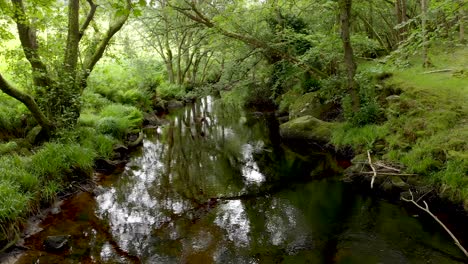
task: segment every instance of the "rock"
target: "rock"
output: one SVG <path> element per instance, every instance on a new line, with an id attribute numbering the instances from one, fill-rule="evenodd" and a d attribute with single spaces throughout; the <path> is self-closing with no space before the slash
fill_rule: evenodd
<path id="1" fill-rule="evenodd" d="M 404 189 L 409 189 L 409 185 L 405 182 L 399 177 L 397 176 L 395 176 L 391 178 L 392 185 L 393 185 L 399 188 Z"/>
<path id="2" fill-rule="evenodd" d="M 153 101 L 153 110 L 154 108 L 155 112 L 160 113 L 166 112 L 167 109 L 166 108 L 167 101 L 164 100 L 159 98 L 155 98 Z"/>
<path id="3" fill-rule="evenodd" d="M 102 173 L 105 174 L 110 174 L 112 173 L 118 168 L 125 166 L 126 162 L 125 160 L 118 160 L 112 161 L 105 159 L 96 159 L 94 167 L 96 172 Z"/>
<path id="4" fill-rule="evenodd" d="M 334 105 L 330 103 L 323 103 L 318 93 L 316 92 L 310 92 L 312 93 L 307 93 L 298 98 L 290 107 L 289 116 L 291 119 L 308 115 L 319 119 L 324 117 L 330 112 L 332 112 Z"/>
<path id="5" fill-rule="evenodd" d="M 282 117 L 278 117 L 278 122 L 281 123 L 281 124 L 289 121 L 289 116 L 280 116 Z"/>
<path id="6" fill-rule="evenodd" d="M 183 102 L 175 100 L 170 100 L 167 104 L 167 108 L 168 110 L 172 110 L 184 107 L 184 106 Z"/>
<path id="7" fill-rule="evenodd" d="M 114 146 L 113 151 L 118 153 L 122 155 L 128 153 L 128 151 L 129 151 L 127 147 L 121 144 L 118 144 Z"/>
<path id="8" fill-rule="evenodd" d="M 400 96 L 398 95 L 391 95 L 385 98 L 388 102 L 396 102 L 400 100 Z"/>
<path id="9" fill-rule="evenodd" d="M 69 240 L 71 236 L 69 235 L 60 235 L 56 236 L 48 236 L 45 240 L 43 244 L 45 249 L 48 251 L 59 251 L 67 249 L 69 246 Z"/>
<path id="10" fill-rule="evenodd" d="M 130 141 L 128 145 L 130 148 L 138 146 L 142 144 L 143 142 L 144 137 L 144 133 L 140 131 L 136 138 L 132 138 L 131 137 L 132 141 Z"/>
<path id="11" fill-rule="evenodd" d="M 328 143 L 331 137 L 332 130 L 335 126 L 335 123 L 327 122 L 318 119 L 312 116 L 307 115 L 289 121 L 281 125 L 280 126 L 280 133 L 282 138 L 289 139 L 299 139 L 310 140 L 323 143 Z"/>
<path id="12" fill-rule="evenodd" d="M 161 122 L 160 121 L 158 117 L 154 114 L 146 113 L 142 114 L 144 115 L 143 125 L 146 126 L 159 126 Z"/>

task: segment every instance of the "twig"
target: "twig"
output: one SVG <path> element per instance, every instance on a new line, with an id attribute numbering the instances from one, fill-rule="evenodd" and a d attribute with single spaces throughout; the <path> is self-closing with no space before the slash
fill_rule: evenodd
<path id="1" fill-rule="evenodd" d="M 407 199 L 403 197 L 401 197 L 402 200 L 407 202 L 411 202 L 412 203 L 420 209 L 426 212 L 435 220 L 440 224 L 451 237 L 459 248 L 465 255 L 468 259 L 468 251 L 463 247 L 459 241 L 451 231 L 447 228 L 445 224 L 438 219 L 429 209 L 429 208 L 428 204 L 424 201 L 423 202 L 425 206 L 425 207 L 420 206 L 417 202 L 414 201 L 414 197 L 412 192 L 409 190 L 411 197 L 411 199 Z"/>
<path id="2" fill-rule="evenodd" d="M 380 167 L 390 170 L 397 171 L 395 172 L 400 172 L 401 170 L 391 167 L 380 162 L 376 162 L 375 164 Z"/>
<path id="3" fill-rule="evenodd" d="M 371 190 L 373 187 L 373 183 L 374 185 L 375 178 L 377 175 L 377 173 L 372 163 L 371 157 L 370 155 L 370 151 L 368 150 L 367 152 L 369 164 L 372 169 L 373 173 L 373 176 L 371 182 Z"/>
<path id="4" fill-rule="evenodd" d="M 415 176 L 418 174 L 411 174 L 399 173 L 383 172 L 378 172 L 377 170 L 377 176 L 381 175 L 388 176 Z M 374 174 L 374 172 L 359 172 L 362 174 Z"/>
<path id="5" fill-rule="evenodd" d="M 424 72 L 421 74 L 426 74 L 437 73 L 446 72 L 450 72 L 454 70 L 452 69 L 439 69 L 441 70 L 436 70 Z"/>

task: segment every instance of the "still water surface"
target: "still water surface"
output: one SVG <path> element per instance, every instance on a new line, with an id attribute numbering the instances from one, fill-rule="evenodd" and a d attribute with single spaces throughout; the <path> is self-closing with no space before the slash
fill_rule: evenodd
<path id="1" fill-rule="evenodd" d="M 409 214 L 398 205 L 357 193 L 353 185 L 341 182 L 334 168 L 338 166 L 333 156 L 320 150 L 308 149 L 299 155 L 280 143 L 277 121 L 272 116 L 244 112 L 209 97 L 170 116 L 170 123 L 166 126 L 147 130 L 142 149 L 135 153 L 123 172 L 117 175 L 98 176 L 100 186 L 95 195 L 81 193 L 66 201 L 59 214 L 49 217 L 43 223 L 44 231 L 29 239 L 26 244 L 31 248 L 17 263 L 420 263 L 462 263 L 463 258 L 451 240 L 438 226 L 425 223 Z M 64 252 L 50 253 L 43 251 L 42 242 L 45 236 L 70 234 L 70 249 Z"/>

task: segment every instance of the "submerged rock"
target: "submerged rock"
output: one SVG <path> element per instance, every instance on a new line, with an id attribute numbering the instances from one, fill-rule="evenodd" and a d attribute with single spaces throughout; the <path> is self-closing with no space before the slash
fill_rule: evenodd
<path id="1" fill-rule="evenodd" d="M 146 113 L 144 113 L 144 118 L 143 125 L 146 126 L 160 126 L 162 123 L 160 119 L 154 114 Z"/>
<path id="2" fill-rule="evenodd" d="M 169 111 L 175 109 L 181 108 L 185 106 L 184 105 L 183 102 L 175 100 L 170 100 L 167 104 L 167 108 Z"/>
<path id="3" fill-rule="evenodd" d="M 117 160 L 113 161 L 105 159 L 98 159 L 95 161 L 95 165 L 94 167 L 97 172 L 105 174 L 110 174 L 114 172 L 117 168 L 125 166 L 126 162 L 125 160 Z"/>
<path id="4" fill-rule="evenodd" d="M 59 251 L 67 249 L 69 246 L 69 240 L 71 236 L 69 235 L 59 235 L 57 236 L 48 236 L 45 240 L 43 244 L 44 244 L 44 248 L 48 251 Z"/>
<path id="5" fill-rule="evenodd" d="M 307 115 L 289 121 L 281 125 L 280 126 L 280 133 L 282 138 L 289 139 L 299 139 L 310 140 L 319 142 L 324 143 L 328 143 L 330 140 L 332 131 L 335 126 L 335 123 L 327 122 L 318 119 L 312 116 Z"/>

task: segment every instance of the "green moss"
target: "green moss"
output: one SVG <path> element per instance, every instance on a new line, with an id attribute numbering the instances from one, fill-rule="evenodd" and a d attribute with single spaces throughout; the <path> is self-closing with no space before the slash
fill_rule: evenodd
<path id="1" fill-rule="evenodd" d="M 281 96 L 281 100 L 279 104 L 279 111 L 282 112 L 289 112 L 290 110 L 291 105 L 293 105 L 296 100 L 302 95 L 302 91 L 299 89 L 292 89 L 290 90 Z"/>
<path id="2" fill-rule="evenodd" d="M 290 118 L 294 118 L 308 115 L 312 116 L 316 118 L 320 118 L 324 116 L 327 112 L 331 110 L 333 106 L 329 104 L 322 102 L 320 96 L 318 92 L 310 92 L 312 93 L 307 93 L 297 98 L 290 106 L 289 110 Z"/>
<path id="3" fill-rule="evenodd" d="M 386 81 L 387 86 L 400 87 L 403 92 L 398 101 L 389 103 L 386 112 L 388 120 L 386 125 L 390 134 L 385 138 L 388 152 L 383 158 L 404 164 L 408 172 L 417 173 L 423 178 L 425 182 L 439 186 L 442 193 L 457 201 L 468 200 L 467 162 L 468 154 L 468 103 L 468 78 L 464 76 L 455 76 L 450 72 L 423 74 L 428 70 L 421 67 L 418 59 L 412 61 L 414 66 L 403 70 L 395 69 L 393 77 Z M 438 68 L 450 68 L 454 69 L 467 67 L 463 60 L 468 54 L 467 49 L 460 49 L 449 52 L 435 52 L 433 58 Z"/>
<path id="4" fill-rule="evenodd" d="M 384 139 L 388 132 L 385 126 L 372 125 L 368 125 L 361 127 L 354 127 L 349 124 L 345 123 L 339 125 L 334 129 L 332 133 L 331 142 L 334 146 L 338 148 L 351 147 L 356 150 L 357 153 L 365 152 L 367 150 L 374 150 L 374 144 L 379 140 Z"/>
<path id="5" fill-rule="evenodd" d="M 326 143 L 330 141 L 333 129 L 337 126 L 335 123 L 326 122 L 311 116 L 304 116 L 291 120 L 285 123 L 280 126 L 280 130 L 282 137 L 286 138 L 299 139 L 306 139 Z"/>

